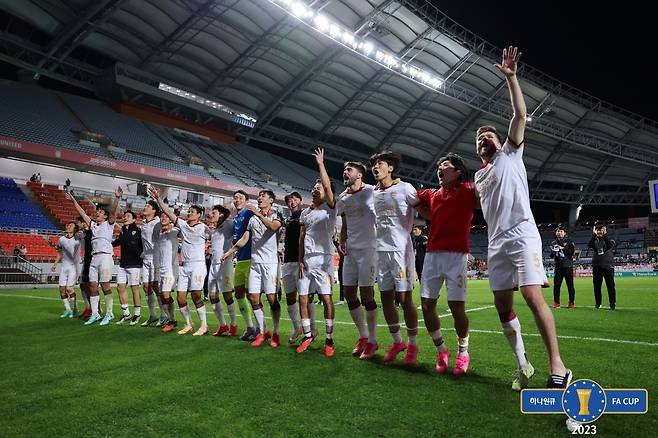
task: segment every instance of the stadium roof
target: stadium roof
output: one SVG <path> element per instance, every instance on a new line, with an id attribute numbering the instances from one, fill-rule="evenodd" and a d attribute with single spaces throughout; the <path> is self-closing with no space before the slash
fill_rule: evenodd
<path id="1" fill-rule="evenodd" d="M 472 170 L 480 165 L 474 149 L 474 130 L 482 124 L 493 124 L 505 133 L 511 112 L 504 79 L 494 66 L 502 51 L 454 22 L 425 0 L 321 0 L 301 2 L 286 0 L 26 0 L 0 0 L 6 23 L 0 37 L 0 59 L 23 69 L 91 89 L 96 78 L 115 61 L 154 75 L 171 84 L 241 109 L 257 118 L 256 127 L 235 126 L 244 141 L 259 141 L 298 151 L 309 151 L 316 145 L 326 146 L 330 159 L 365 158 L 377 150 L 394 149 L 404 154 L 402 177 L 420 183 L 435 183 L 435 160 L 449 150 L 463 155 Z M 578 204 L 648 204 L 647 181 L 658 174 L 658 123 L 600 100 L 522 63 L 519 75 L 531 120 L 527 123 L 525 161 L 533 200 Z M 411 78 L 411 67 L 418 68 L 418 76 Z"/>

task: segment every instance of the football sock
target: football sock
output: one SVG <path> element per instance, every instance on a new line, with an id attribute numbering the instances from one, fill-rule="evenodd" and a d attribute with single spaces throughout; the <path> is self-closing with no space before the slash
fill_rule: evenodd
<path id="1" fill-rule="evenodd" d="M 520 322 L 515 314 L 514 317 L 508 321 L 502 323 L 503 332 L 515 355 L 517 360 L 518 367 L 523 369 L 527 364 L 525 353 L 524 343 L 521 334 L 521 327 Z"/>
<path id="2" fill-rule="evenodd" d="M 222 326 L 226 325 L 226 321 L 224 315 L 222 305 L 220 301 L 217 302 L 212 304 L 213 309 L 216 316 L 219 322 L 220 326 Z"/>
<path id="3" fill-rule="evenodd" d="M 356 326 L 359 333 L 359 338 L 364 338 L 368 337 L 368 330 L 365 323 L 364 318 L 365 320 L 363 307 L 360 305 L 355 308 L 350 310 L 350 314 Z"/>
<path id="4" fill-rule="evenodd" d="M 181 312 L 183 315 L 186 325 L 190 326 L 192 325 L 190 315 L 189 309 L 186 303 L 185 305 L 181 306 L 179 304 L 179 308 Z"/>
<path id="5" fill-rule="evenodd" d="M 261 334 L 265 334 L 265 329 L 264 314 L 262 308 L 258 308 L 260 309 L 256 309 L 253 311 Z"/>
<path id="6" fill-rule="evenodd" d="M 326 335 L 326 339 L 330 339 L 329 340 L 333 339 L 333 328 L 334 320 L 332 319 L 325 319 Z"/>
<path id="7" fill-rule="evenodd" d="M 237 325 L 237 318 L 235 306 L 235 302 L 230 303 L 232 304 L 227 305 L 227 308 L 229 315 L 231 323 L 233 326 Z"/>
<path id="8" fill-rule="evenodd" d="M 396 324 L 394 325 L 389 325 L 389 332 L 391 333 L 393 340 L 394 343 L 398 343 L 402 342 L 402 338 L 400 332 L 400 324 Z"/>
<path id="9" fill-rule="evenodd" d="M 467 337 L 461 338 L 458 337 L 458 354 L 464 355 L 469 353 L 468 352 L 469 340 L 469 336 L 465 336 Z"/>
<path id="10" fill-rule="evenodd" d="M 446 345 L 445 344 L 442 334 L 441 329 L 437 329 L 437 330 L 430 333 L 430 335 L 436 348 L 438 352 L 442 352 L 448 349 Z"/>
<path id="11" fill-rule="evenodd" d="M 250 306 L 248 306 L 247 300 L 244 296 L 243 298 L 236 298 L 240 312 L 244 319 L 248 328 L 253 328 L 253 324 L 251 316 Z"/>
<path id="12" fill-rule="evenodd" d="M 289 315 L 292 321 L 293 327 L 296 332 L 301 326 L 301 324 L 299 312 L 299 307 L 297 303 L 295 303 L 287 306 Z"/>

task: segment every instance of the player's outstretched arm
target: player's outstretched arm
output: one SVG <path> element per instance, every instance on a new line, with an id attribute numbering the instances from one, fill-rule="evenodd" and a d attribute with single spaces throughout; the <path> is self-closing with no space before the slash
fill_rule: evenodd
<path id="1" fill-rule="evenodd" d="M 525 128 L 527 111 L 521 88 L 517 77 L 518 63 L 521 53 L 517 47 L 509 46 L 507 49 L 503 49 L 501 63 L 494 65 L 505 75 L 510 95 L 513 111 L 513 116 L 510 122 L 508 137 L 512 146 L 518 148 L 522 146 L 524 139 L 524 132 Z"/>
<path id="2" fill-rule="evenodd" d="M 247 244 L 250 238 L 250 232 L 248 229 L 243 235 L 220 259 L 221 263 L 223 263 L 234 255 L 238 251 Z"/>
<path id="3" fill-rule="evenodd" d="M 314 152 L 315 159 L 319 169 L 320 176 L 320 180 L 324 190 L 325 194 L 325 201 L 330 208 L 335 208 L 335 201 L 333 192 L 331 188 L 331 182 L 328 174 L 325 167 L 324 162 L 324 149 L 320 148 L 316 148 Z"/>
<path id="4" fill-rule="evenodd" d="M 122 197 L 123 191 L 123 189 L 119 185 L 115 191 L 115 196 L 111 205 L 110 212 L 108 219 L 109 224 L 114 224 L 116 220 L 116 211 L 118 207 L 118 205 Z"/>
<path id="5" fill-rule="evenodd" d="M 158 204 L 160 208 L 169 218 L 176 225 L 177 217 L 173 212 L 169 207 L 169 206 L 165 204 L 161 197 L 160 198 L 159 190 L 153 186 L 149 186 L 148 191 L 150 195 Z"/>
<path id="6" fill-rule="evenodd" d="M 76 210 L 82 219 L 87 225 L 88 227 L 91 223 L 91 219 L 86 213 L 82 207 L 79 204 L 75 198 L 70 192 L 66 192 L 65 195 L 66 198 L 72 201 Z"/>

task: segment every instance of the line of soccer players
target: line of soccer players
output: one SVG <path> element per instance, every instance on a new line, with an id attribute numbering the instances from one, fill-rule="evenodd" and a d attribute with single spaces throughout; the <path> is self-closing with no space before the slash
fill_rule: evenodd
<path id="1" fill-rule="evenodd" d="M 498 67 L 506 78 L 514 112 L 505 143 L 493 126 L 481 126 L 476 133 L 476 150 L 483 163 L 471 183 L 463 159 L 450 152 L 436 162 L 440 189 L 416 190 L 413 186 L 394 177 L 400 165 L 400 155 L 389 151 L 376 153 L 369 159 L 376 186 L 362 182 L 367 170 L 364 164 L 351 161 L 344 164 L 343 179 L 345 190 L 337 196 L 324 164 L 324 150 L 314 150 L 320 176 L 311 191 L 312 203 L 302 211 L 300 194 L 292 193 L 284 199 L 292 214 L 287 222 L 273 209 L 274 193 L 263 189 L 258 195 L 258 209 L 247 203 L 248 195 L 240 190 L 233 194 L 234 216 L 223 206 L 213 207 L 209 224 L 202 223 L 202 207 L 190 206 L 186 220 L 177 217 L 163 201 L 157 188 L 148 188 L 152 199 L 144 209 L 145 223 L 140 230 L 134 224 L 134 213 L 125 212 L 122 233 L 114 243 L 122 248 L 118 280 L 123 317 L 119 322 L 139 323 L 139 259 L 142 254 L 141 276 L 152 316 L 141 325 L 161 325 L 164 333 L 176 327 L 171 288 L 177 282 L 178 307 L 186 322 L 178 334 L 183 335 L 194 331 L 187 303 L 187 292 L 191 293 L 201 324 L 193 334 L 200 337 L 209 331 L 201 291 L 207 274 L 213 307 L 220 325 L 214 335 L 237 335 L 236 302 L 247 326 L 242 338 L 257 348 L 270 338 L 270 347 L 278 347 L 281 308 L 276 295 L 278 279 L 282 277 L 288 310 L 294 329 L 290 342 L 295 344 L 300 336 L 297 353 L 305 352 L 317 337 L 309 294 L 318 293 L 324 305 L 325 332 L 324 355 L 334 356 L 334 308 L 332 298 L 334 237 L 338 215 L 342 220 L 338 250 L 344 257 L 342 279 L 346 301 L 358 335 L 352 354 L 362 360 L 372 359 L 380 347 L 376 335 L 378 311 L 373 285 L 377 280 L 383 312 L 392 340 L 382 361 L 391 363 L 401 351 L 408 366 L 417 362 L 418 315 L 412 299 L 414 258 L 411 236 L 415 209 L 431 222 L 421 284 L 421 304 L 425 326 L 436 348 L 436 372 L 446 373 L 452 353 L 445 343 L 435 305 L 444 282 L 457 334 L 456 356 L 452 374 L 461 375 L 469 370 L 469 323 L 466 313 L 468 240 L 474 209 L 481 208 L 488 226 L 489 242 L 488 254 L 489 280 L 504 333 L 518 361 L 511 388 L 518 390 L 526 387 L 535 370 L 526 357 L 520 323 L 513 309 L 513 290 L 517 285 L 532 312 L 548 353 L 550 372 L 547 387 L 567 387 L 572 377 L 560 358 L 554 320 L 540 290 L 546 279 L 541 256 L 541 241 L 530 207 L 526 172 L 523 159 L 526 108 L 516 74 L 520 53 L 515 47 L 507 48 Z M 113 318 L 110 279 L 115 211 L 123 191 L 118 187 L 110 210 L 99 208 L 93 221 L 70 195 L 89 231 L 91 256 L 87 281 L 91 316 L 84 324 L 108 324 Z M 60 291 L 68 317 L 72 310 L 66 297 L 71 295 L 71 250 L 74 228 L 70 223 L 60 242 L 62 260 Z M 278 236 L 282 226 L 286 230 L 284 262 L 279 275 Z M 260 294 L 266 294 L 272 320 L 271 332 L 267 327 Z M 107 313 L 102 319 L 98 311 L 98 284 L 105 295 Z M 133 289 L 135 315 L 129 316 L 125 286 Z M 211 270 L 207 273 L 204 255 L 208 239 L 212 247 Z M 407 340 L 402 336 L 396 298 L 402 308 Z M 230 326 L 225 320 L 219 297 L 221 291 L 230 316 Z M 182 266 L 176 264 L 177 236 L 181 237 Z M 161 308 L 161 320 L 156 317 L 156 295 Z"/>

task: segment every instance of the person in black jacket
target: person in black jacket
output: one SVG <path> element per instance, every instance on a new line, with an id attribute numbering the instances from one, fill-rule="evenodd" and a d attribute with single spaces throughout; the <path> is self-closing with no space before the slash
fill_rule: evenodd
<path id="1" fill-rule="evenodd" d="M 143 263 L 142 257 L 143 247 L 141 235 L 141 229 L 135 224 L 135 216 L 133 212 L 128 210 L 123 214 L 123 224 L 120 234 L 117 239 L 112 242 L 113 246 L 120 246 L 121 251 L 120 266 L 117 275 L 117 288 L 121 305 L 122 313 L 122 317 L 116 324 L 120 325 L 129 320 L 131 325 L 137 325 L 141 318 L 141 299 L 139 290 L 141 270 Z M 127 285 L 131 287 L 134 305 L 134 316 L 130 316 L 128 301 L 126 290 Z"/>
<path id="2" fill-rule="evenodd" d="M 428 239 L 424 232 L 422 227 L 418 225 L 415 225 L 412 230 L 413 239 L 412 240 L 413 246 L 415 253 L 415 267 L 419 283 L 422 278 L 422 273 Z"/>
<path id="3" fill-rule="evenodd" d="M 595 225 L 593 228 L 593 235 L 588 245 L 594 252 L 592 258 L 594 292 L 596 309 L 600 308 L 602 299 L 601 288 L 603 279 L 605 279 L 609 300 L 610 309 L 615 311 L 616 305 L 616 293 L 614 277 L 614 260 L 613 255 L 616 244 L 614 240 L 610 239 L 607 235 L 607 229 L 605 225 Z"/>
<path id="4" fill-rule="evenodd" d="M 554 232 L 555 240 L 551 242 L 551 255 L 554 259 L 555 264 L 554 295 L 554 302 L 553 307 L 558 308 L 561 306 L 560 301 L 561 285 L 564 278 L 567 286 L 569 298 L 568 308 L 574 308 L 575 304 L 575 290 L 573 280 L 573 256 L 575 251 L 575 247 L 573 243 L 567 236 L 566 229 L 562 226 L 558 226 Z"/>

